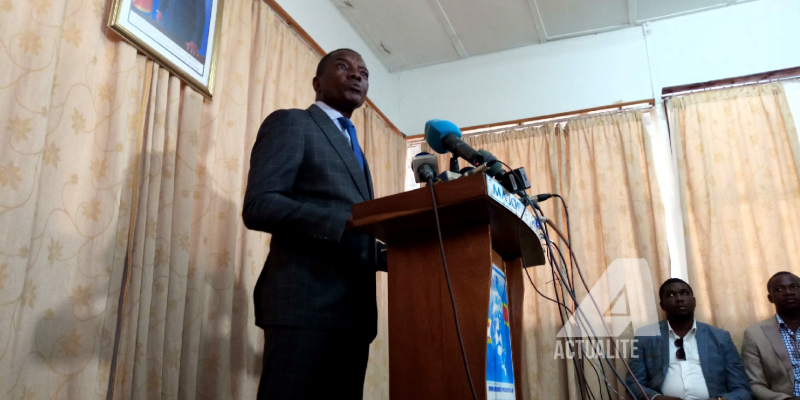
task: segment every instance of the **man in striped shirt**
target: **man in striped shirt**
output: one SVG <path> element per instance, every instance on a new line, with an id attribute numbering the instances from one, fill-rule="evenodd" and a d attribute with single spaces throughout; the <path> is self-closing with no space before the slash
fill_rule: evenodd
<path id="1" fill-rule="evenodd" d="M 778 272 L 769 279 L 767 286 L 769 301 L 775 305 L 776 315 L 750 327 L 745 332 L 742 355 L 745 368 L 756 400 L 765 400 L 800 399 L 800 348 L 797 343 L 800 333 L 800 278 L 789 272 Z"/>

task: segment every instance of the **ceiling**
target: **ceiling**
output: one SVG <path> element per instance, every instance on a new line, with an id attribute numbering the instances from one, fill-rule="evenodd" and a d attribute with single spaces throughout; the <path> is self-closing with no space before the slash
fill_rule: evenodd
<path id="1" fill-rule="evenodd" d="M 331 0 L 390 71 L 402 70 L 549 41 L 625 28 L 647 22 L 741 3 L 749 0 L 482 0 Z"/>

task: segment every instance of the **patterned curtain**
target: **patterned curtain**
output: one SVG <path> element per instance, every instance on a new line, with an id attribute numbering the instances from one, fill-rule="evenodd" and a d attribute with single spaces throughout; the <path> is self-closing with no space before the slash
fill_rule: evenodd
<path id="1" fill-rule="evenodd" d="M 209 102 L 109 32 L 87 27 L 86 21 L 104 27 L 105 2 L 35 0 L 27 2 L 0 2 L 0 119 L 5 127 L 0 133 L 0 339 L 0 398 L 105 399 L 112 376 L 115 399 L 252 399 L 260 373 L 263 336 L 252 320 L 252 290 L 269 249 L 269 235 L 245 230 L 240 215 L 250 151 L 261 121 L 276 108 L 306 107 L 313 102 L 312 78 L 319 59 L 263 2 L 225 2 L 215 100 Z M 404 140 L 389 129 L 372 109 L 359 110 L 359 134 L 375 175 L 377 196 L 402 191 Z M 366 393 L 373 398 L 387 398 L 388 369 L 384 291 L 378 295 L 383 313 L 379 337 L 372 347 Z M 115 371 L 111 371 L 117 317 L 123 319 Z M 379 288 L 385 289 L 385 275 L 378 274 Z"/>
<path id="2" fill-rule="evenodd" d="M 744 329 L 774 314 L 774 306 L 767 301 L 766 281 L 777 271 L 790 271 L 800 275 L 800 148 L 796 131 L 781 82 L 697 93 L 670 100 L 671 127 L 677 159 L 689 279 L 696 294 L 698 319 L 731 332 L 735 343 L 741 347 Z"/>
<path id="3" fill-rule="evenodd" d="M 654 288 L 669 276 L 670 265 L 665 232 L 664 210 L 654 168 L 650 140 L 643 123 L 641 111 L 576 119 L 563 124 L 554 124 L 469 136 L 465 141 L 475 148 L 486 149 L 512 167 L 525 167 L 532 186 L 528 193 L 557 193 L 565 197 L 569 210 L 575 255 L 590 289 L 598 281 L 616 259 L 643 258 L 649 266 Z M 524 305 L 523 380 L 520 389 L 526 399 L 579 399 L 580 393 L 572 360 L 555 360 L 557 335 L 562 326 L 562 317 L 556 304 L 538 295 L 530 284 L 526 284 Z M 603 368 L 596 359 L 585 363 L 586 376 L 596 396 L 600 389 L 616 398 L 614 391 L 622 393 L 624 389 L 608 367 Z M 556 278 L 548 265 L 529 269 L 534 286 L 546 296 L 556 300 L 554 282 Z M 545 214 L 566 234 L 565 213 L 555 198 L 540 204 Z M 575 275 L 576 296 L 579 302 L 585 298 L 587 291 Z M 618 360 L 612 360 L 623 379 L 626 367 Z M 440 167 L 449 165 L 449 157 L 439 156 Z M 607 388 L 602 379 L 603 372 L 612 386 Z M 432 152 L 424 143 L 421 150 Z M 621 338 L 630 338 L 632 331 Z M 598 298 L 598 302 L 610 300 Z"/>

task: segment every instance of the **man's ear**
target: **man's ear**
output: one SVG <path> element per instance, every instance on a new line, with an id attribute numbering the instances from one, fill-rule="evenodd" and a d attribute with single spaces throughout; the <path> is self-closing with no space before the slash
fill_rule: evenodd
<path id="1" fill-rule="evenodd" d="M 768 294 L 768 299 L 770 302 L 770 303 L 774 304 L 774 301 L 771 295 L 772 294 Z"/>
<path id="2" fill-rule="evenodd" d="M 319 93 L 319 92 L 321 85 L 319 78 L 315 76 L 312 80 L 312 86 L 315 92 L 315 93 Z"/>

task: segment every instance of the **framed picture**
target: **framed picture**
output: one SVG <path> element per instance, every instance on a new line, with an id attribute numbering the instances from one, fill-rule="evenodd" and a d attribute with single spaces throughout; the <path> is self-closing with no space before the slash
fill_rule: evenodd
<path id="1" fill-rule="evenodd" d="M 222 0 L 113 0 L 108 26 L 119 34 L 126 40 L 164 67 L 171 71 L 208 98 L 212 98 L 216 64 L 221 26 Z"/>

